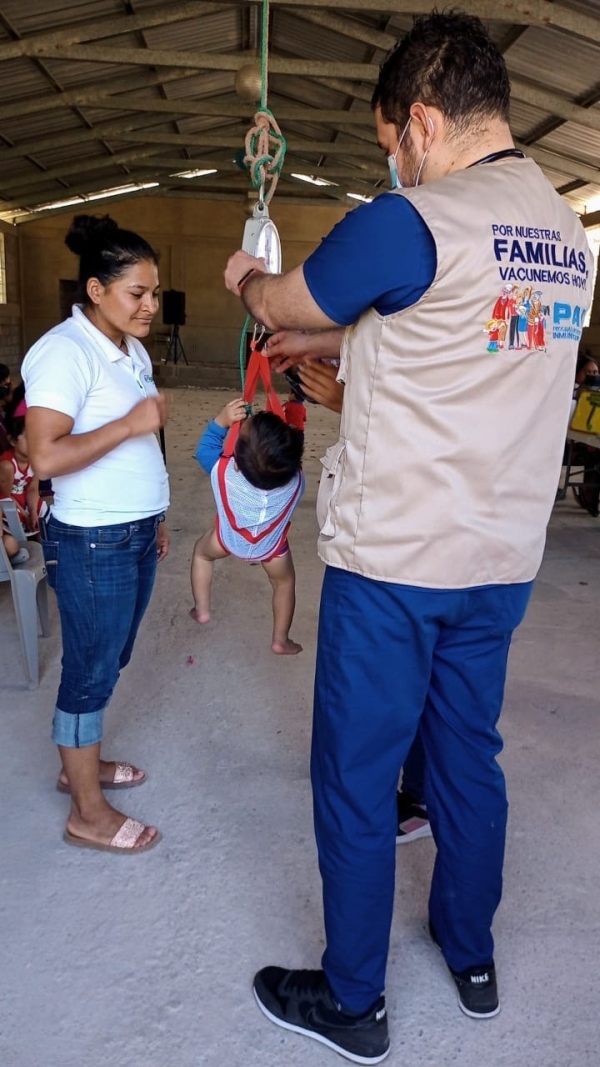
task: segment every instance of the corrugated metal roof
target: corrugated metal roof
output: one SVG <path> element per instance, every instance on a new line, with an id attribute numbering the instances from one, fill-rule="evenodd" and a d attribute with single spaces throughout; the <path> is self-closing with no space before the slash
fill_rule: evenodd
<path id="1" fill-rule="evenodd" d="M 565 35 L 556 30 L 542 27 L 530 27 L 509 50 L 505 56 L 509 73 L 529 80 L 539 85 L 545 85 L 553 91 L 564 92 L 568 97 L 573 98 L 590 90 L 598 81 L 600 73 L 600 57 L 598 45 L 570 35 L 565 42 Z"/>
<path id="2" fill-rule="evenodd" d="M 87 62 L 49 59 L 45 59 L 44 63 L 52 75 L 64 89 L 93 85 L 102 80 L 108 88 L 113 79 L 139 73 L 140 67 L 109 63 Z"/>
<path id="3" fill-rule="evenodd" d="M 236 3 L 206 14 L 199 2 L 196 17 L 134 31 L 127 24 L 126 10 L 141 16 L 157 7 L 156 0 L 2 0 L 0 10 L 10 25 L 0 27 L 0 134 L 9 141 L 29 145 L 39 138 L 41 147 L 32 155 L 53 172 L 67 171 L 84 161 L 98 162 L 96 171 L 86 171 L 84 177 L 39 178 L 45 198 L 75 181 L 93 187 L 94 180 L 106 187 L 110 173 L 122 177 L 123 167 L 111 161 L 101 143 L 104 134 L 100 128 L 95 141 L 76 134 L 87 123 L 131 126 L 146 133 L 151 147 L 153 134 L 180 132 L 182 143 L 158 147 L 164 158 L 232 158 L 232 150 L 218 145 L 206 149 L 186 143 L 186 136 L 211 131 L 227 136 L 247 129 L 252 106 L 243 103 L 234 92 L 235 71 L 209 69 L 159 85 L 141 85 L 159 77 L 163 67 L 117 63 L 118 47 L 170 51 L 179 56 L 224 53 L 245 54 L 258 43 L 259 9 Z M 330 10 L 344 32 L 309 21 L 309 10 L 278 6 L 275 0 L 271 7 L 271 53 L 296 59 L 324 60 L 331 64 L 330 76 L 270 75 L 270 101 L 275 111 L 293 105 L 307 107 L 306 119 L 281 122 L 285 134 L 308 145 L 329 142 L 348 146 L 348 156 L 329 156 L 327 165 L 351 165 L 358 145 L 365 161 L 364 149 L 373 144 L 373 158 L 379 159 L 371 130 L 319 121 L 319 110 L 361 109 L 368 113 L 372 82 L 353 82 L 337 73 L 335 63 L 379 63 L 388 48 L 358 39 L 365 29 L 387 34 L 390 44 L 412 27 L 413 17 L 409 14 Z M 536 25 L 527 27 L 496 19 L 487 23 L 492 39 L 505 49 L 509 72 L 536 88 L 562 94 L 568 101 L 591 100 L 598 87 L 600 50 L 598 43 L 552 28 Z M 515 135 L 525 140 L 540 137 L 539 146 L 568 160 L 574 175 L 579 164 L 597 168 L 600 155 L 600 132 L 558 118 L 551 110 L 513 98 L 510 118 Z M 33 58 L 2 59 L 1 43 L 11 39 L 10 28 L 25 36 L 63 27 L 81 29 L 82 47 L 111 49 L 111 63 L 50 57 L 39 63 Z M 66 91 L 116 92 L 125 105 L 114 108 L 103 98 L 101 109 L 86 105 L 55 106 L 57 92 L 54 81 Z M 30 178 L 38 172 L 31 162 L 8 158 L 0 172 L 0 197 L 10 182 L 11 196 L 23 180 L 24 196 L 30 197 Z M 198 102 L 199 114 L 135 111 L 135 104 L 162 101 Z M 600 15 L 600 0 L 562 0 L 562 6 L 589 15 Z M 239 115 L 202 115 L 202 100 L 239 106 Z M 108 36 L 85 45 L 85 23 L 105 20 Z M 145 145 L 112 136 L 108 144 L 116 152 L 142 153 Z M 553 168 L 546 172 L 558 189 L 567 186 L 570 179 Z M 152 166 L 141 156 L 129 169 L 146 173 Z M 72 135 L 74 144 L 47 144 L 48 138 Z M 18 113 L 31 100 L 40 100 L 40 112 Z M 314 163 L 318 153 L 308 147 L 302 153 Z M 583 203 L 587 189 L 596 191 L 588 181 L 576 202 Z M 111 36 L 117 18 L 123 32 Z M 328 14 L 326 3 L 317 13 Z"/>
<path id="4" fill-rule="evenodd" d="M 72 27 L 75 23 L 114 17 L 124 13 L 122 0 L 25 0 L 2 0 L 2 13 L 20 34 L 24 35 L 68 26 Z"/>
<path id="5" fill-rule="evenodd" d="M 48 80 L 28 58 L 14 58 L 0 63 L 0 102 L 16 101 L 35 95 L 40 95 L 48 90 Z"/>
<path id="6" fill-rule="evenodd" d="M 27 143 L 38 138 L 57 135 L 70 130 L 83 128 L 83 123 L 71 110 L 63 109 L 30 115 L 25 118 L 18 118 L 0 120 L 0 132 L 15 143 Z"/>
<path id="7" fill-rule="evenodd" d="M 209 97 L 214 95 L 227 93 L 232 91 L 234 86 L 235 72 L 231 71 L 211 71 L 206 73 L 202 73 L 177 81 L 167 83 L 164 88 L 164 93 L 167 98 L 177 100 L 177 99 L 190 100 L 200 97 Z"/>
<path id="8" fill-rule="evenodd" d="M 273 41 L 277 41 L 277 52 L 312 59 L 326 59 L 334 61 L 369 62 L 373 51 L 372 47 L 326 28 L 296 17 L 286 8 L 273 10 Z"/>
<path id="9" fill-rule="evenodd" d="M 597 167 L 600 163 L 600 131 L 595 131 L 578 126 L 572 123 L 567 123 L 541 139 L 537 142 L 540 146 L 567 157 L 578 159 Z"/>
<path id="10" fill-rule="evenodd" d="M 233 7 L 217 14 L 210 14 L 186 21 L 149 29 L 144 31 L 144 36 L 148 46 L 152 48 L 170 48 L 185 51 L 211 52 L 231 52 L 243 49 L 243 32 L 242 21 L 244 9 Z"/>

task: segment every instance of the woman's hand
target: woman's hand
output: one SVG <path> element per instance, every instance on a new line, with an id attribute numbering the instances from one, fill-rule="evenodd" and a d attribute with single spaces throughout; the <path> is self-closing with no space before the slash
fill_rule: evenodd
<path id="1" fill-rule="evenodd" d="M 223 428 L 229 429 L 234 423 L 243 421 L 247 417 L 246 404 L 242 398 L 238 398 L 228 403 L 214 419 L 215 423 Z"/>
<path id="2" fill-rule="evenodd" d="M 166 398 L 162 393 L 155 396 L 150 396 L 136 404 L 123 419 L 127 426 L 131 437 L 137 437 L 156 432 L 165 425 L 168 417 L 167 402 Z"/>
<path id="3" fill-rule="evenodd" d="M 337 381 L 338 367 L 334 365 L 311 361 L 299 365 L 296 369 L 301 381 L 303 390 L 308 397 L 330 410 L 341 413 L 344 393 L 344 384 Z"/>
<path id="4" fill-rule="evenodd" d="M 164 521 L 159 524 L 157 530 L 157 559 L 158 563 L 162 562 L 165 559 L 169 552 L 170 546 L 170 535 Z"/>

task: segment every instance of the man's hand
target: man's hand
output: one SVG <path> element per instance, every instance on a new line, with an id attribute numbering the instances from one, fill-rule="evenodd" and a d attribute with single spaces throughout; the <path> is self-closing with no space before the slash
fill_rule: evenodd
<path id="1" fill-rule="evenodd" d="M 234 423 L 243 421 L 247 417 L 246 404 L 242 397 L 228 403 L 215 418 L 214 421 L 221 427 L 229 429 Z"/>
<path id="2" fill-rule="evenodd" d="M 158 526 L 157 531 L 157 559 L 158 563 L 162 562 L 165 559 L 169 552 L 170 544 L 170 535 L 166 526 L 165 522 L 161 522 Z"/>
<path id="3" fill-rule="evenodd" d="M 229 259 L 224 274 L 226 288 L 235 295 L 240 296 L 240 291 L 238 287 L 241 280 L 252 270 L 262 273 L 267 273 L 265 259 L 254 257 L 242 250 L 238 250 Z"/>
<path id="4" fill-rule="evenodd" d="M 309 335 L 303 331 L 284 330 L 274 333 L 265 344 L 263 350 L 270 360 L 274 371 L 282 372 L 306 359 L 312 357 L 309 348 Z"/>
<path id="5" fill-rule="evenodd" d="M 272 362 L 273 369 L 280 372 L 301 362 L 323 359 L 339 359 L 341 346 L 343 341 L 345 330 L 344 326 L 328 329 L 323 329 L 311 332 L 307 332 L 300 330 L 282 330 L 275 333 L 269 338 L 264 350 Z"/>
<path id="6" fill-rule="evenodd" d="M 297 371 L 302 383 L 303 390 L 307 396 L 330 410 L 341 413 L 344 393 L 344 384 L 337 381 L 338 366 L 311 361 L 298 366 Z"/>
<path id="7" fill-rule="evenodd" d="M 130 437 L 136 437 L 156 432 L 166 424 L 168 416 L 166 396 L 159 394 L 147 398 L 139 402 L 123 419 L 129 429 Z"/>

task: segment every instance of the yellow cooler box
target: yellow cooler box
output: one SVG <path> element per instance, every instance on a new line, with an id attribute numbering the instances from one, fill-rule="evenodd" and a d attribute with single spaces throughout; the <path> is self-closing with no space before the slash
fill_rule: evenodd
<path id="1" fill-rule="evenodd" d="M 583 388 L 580 393 L 578 398 L 576 407 L 570 425 L 571 429 L 581 432 L 600 435 L 600 389 L 589 389 Z"/>

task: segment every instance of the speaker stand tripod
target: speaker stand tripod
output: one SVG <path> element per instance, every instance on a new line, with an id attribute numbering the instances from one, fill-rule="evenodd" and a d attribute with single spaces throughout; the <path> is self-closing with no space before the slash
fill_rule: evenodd
<path id="1" fill-rule="evenodd" d="M 169 336 L 167 350 L 164 362 L 167 363 L 172 359 L 173 364 L 176 365 L 180 356 L 182 357 L 186 365 L 189 365 L 186 355 L 179 333 L 179 325 L 173 325 Z"/>

